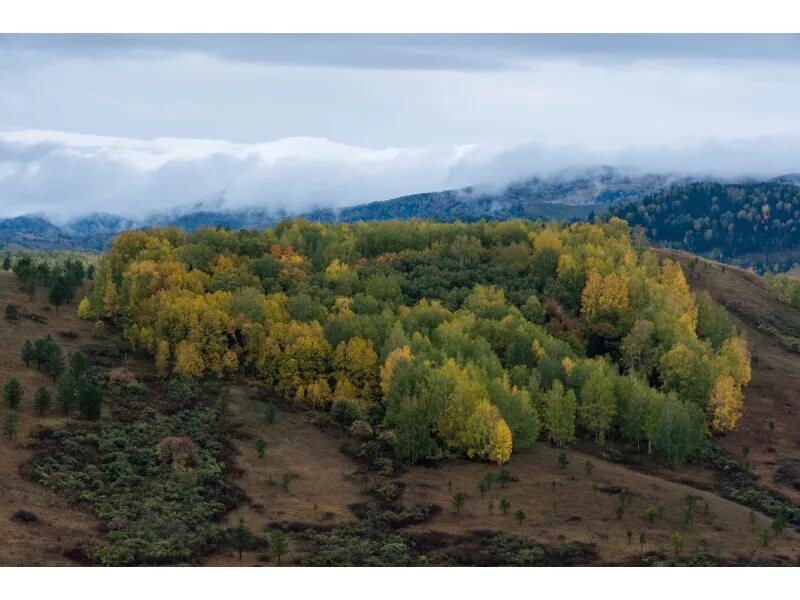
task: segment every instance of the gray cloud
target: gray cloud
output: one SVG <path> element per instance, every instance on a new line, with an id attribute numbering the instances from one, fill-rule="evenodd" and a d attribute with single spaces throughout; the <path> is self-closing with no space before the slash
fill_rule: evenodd
<path id="1" fill-rule="evenodd" d="M 473 70 L 512 68 L 521 62 L 565 57 L 596 62 L 610 62 L 657 59 L 794 61 L 800 58 L 800 36 L 793 34 L 780 35 L 764 34 L 507 34 L 254 34 L 111 35 L 107 34 L 45 35 L 0 35 L 0 49 L 33 51 L 41 53 L 96 58 L 189 52 L 209 55 L 226 61 L 259 62 L 274 64 L 349 67 L 372 69 Z"/>
<path id="2" fill-rule="evenodd" d="M 497 186 L 532 175 L 549 176 L 597 165 L 614 165 L 638 173 L 653 172 L 733 178 L 745 176 L 765 178 L 800 170 L 800 135 L 788 135 L 724 141 L 709 141 L 687 146 L 669 146 L 602 151 L 584 149 L 578 146 L 548 146 L 534 141 L 509 145 L 485 144 L 481 145 L 375 149 L 339 144 L 322 139 L 290 138 L 259 144 L 234 144 L 226 141 L 179 139 L 146 140 L 92 136 L 44 131 L 25 131 L 0 134 L 0 217 L 38 211 L 61 219 L 97 210 L 131 216 L 203 202 L 213 202 L 227 208 L 258 208 L 275 211 L 299 212 L 318 207 L 343 206 L 419 192 L 478 184 Z"/>
<path id="3" fill-rule="evenodd" d="M 42 210 L 60 215 L 99 209 L 131 214 L 220 197 L 234 207 L 255 204 L 287 209 L 345 205 L 404 194 L 485 182 L 495 183 L 587 165 L 605 164 L 658 171 L 711 172 L 729 177 L 795 171 L 800 123 L 799 36 L 657 35 L 550 35 L 164 36 L 0 35 L 0 215 Z"/>

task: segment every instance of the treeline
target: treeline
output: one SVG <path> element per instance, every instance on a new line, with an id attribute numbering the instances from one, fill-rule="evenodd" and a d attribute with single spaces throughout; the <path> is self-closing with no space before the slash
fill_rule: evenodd
<path id="1" fill-rule="evenodd" d="M 766 274 L 764 277 L 764 282 L 770 293 L 782 301 L 795 307 L 800 308 L 800 277 L 794 272 L 778 274 Z"/>
<path id="2" fill-rule="evenodd" d="M 694 183 L 689 185 L 672 187 L 642 200 L 614 206 L 609 209 L 609 214 L 626 220 L 634 227 L 642 227 L 649 240 L 720 260 L 756 267 L 760 271 L 791 266 L 792 259 L 779 254 L 800 249 L 800 186 L 777 183 L 740 184 Z M 733 260 L 743 255 L 749 255 L 746 262 Z"/>
<path id="3" fill-rule="evenodd" d="M 33 298 L 38 286 L 45 286 L 48 290 L 48 301 L 58 309 L 61 305 L 71 303 L 85 279 L 93 279 L 95 270 L 94 265 L 87 265 L 80 257 L 65 257 L 59 258 L 45 257 L 38 260 L 34 254 L 24 254 L 14 257 L 10 254 L 6 254 L 2 261 L 2 268 L 6 271 L 13 271 L 21 288 Z"/>
<path id="4" fill-rule="evenodd" d="M 612 435 L 638 450 L 662 452 L 675 464 L 693 456 L 703 445 L 707 430 L 724 431 L 735 428 L 741 414 L 742 388 L 750 379 L 749 353 L 722 310 L 707 297 L 694 299 L 679 266 L 633 244 L 628 225 L 617 218 L 606 224 L 545 225 L 526 221 L 445 225 L 426 222 L 319 225 L 300 220 L 283 222 L 268 231 L 208 229 L 189 235 L 174 228 L 121 234 L 100 262 L 92 297 L 81 302 L 81 316 L 116 320 L 132 344 L 154 356 L 159 374 L 189 378 L 220 377 L 237 373 L 262 380 L 283 396 L 330 413 L 358 436 L 392 446 L 403 460 L 412 462 L 454 455 L 505 462 L 513 451 L 544 437 L 563 445 L 584 434 L 602 443 Z"/>

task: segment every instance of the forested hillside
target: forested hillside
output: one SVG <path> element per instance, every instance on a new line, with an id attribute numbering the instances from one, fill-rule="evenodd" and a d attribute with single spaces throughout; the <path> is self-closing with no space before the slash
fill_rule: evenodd
<path id="1" fill-rule="evenodd" d="M 267 231 L 204 229 L 190 235 L 174 228 L 121 234 L 99 264 L 93 294 L 81 303 L 80 314 L 117 321 L 132 344 L 153 356 L 160 375 L 191 379 L 242 375 L 259 380 L 277 393 L 301 405 L 328 412 L 377 453 L 386 449 L 408 463 L 453 456 L 505 462 L 513 452 L 546 437 L 559 446 L 583 435 L 602 444 L 611 436 L 636 450 L 662 452 L 672 464 L 688 460 L 702 448 L 707 432 L 733 430 L 742 414 L 742 389 L 750 379 L 750 354 L 723 312 L 707 297 L 692 297 L 680 266 L 633 244 L 627 223 L 615 218 L 607 224 L 546 225 L 527 221 L 446 225 L 420 221 L 325 226 L 301 220 L 286 221 Z"/>
<path id="2" fill-rule="evenodd" d="M 666 245 L 719 260 L 755 267 L 759 270 L 786 270 L 796 261 L 800 246 L 800 186 L 774 182 L 751 184 L 723 184 L 705 182 L 666 189 L 643 200 L 615 206 L 609 210 L 609 214 L 627 220 L 631 226 L 641 226 L 649 239 L 654 243 Z"/>

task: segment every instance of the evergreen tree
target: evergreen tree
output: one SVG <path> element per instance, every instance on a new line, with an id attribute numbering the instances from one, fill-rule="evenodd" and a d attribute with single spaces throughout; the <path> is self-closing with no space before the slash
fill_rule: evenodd
<path id="1" fill-rule="evenodd" d="M 276 529 L 272 533 L 270 537 L 270 543 L 273 555 L 277 560 L 279 565 L 281 562 L 281 558 L 285 555 L 288 550 L 288 544 L 284 532 Z"/>
<path id="2" fill-rule="evenodd" d="M 23 345 L 21 352 L 21 356 L 22 360 L 26 367 L 30 368 L 31 366 L 35 365 L 36 361 L 36 356 L 33 345 L 30 340 L 26 339 Z"/>
<path id="3" fill-rule="evenodd" d="M 67 372 L 62 375 L 58 380 L 57 385 L 58 401 L 63 411 L 65 416 L 70 414 L 71 411 L 77 402 L 76 391 L 77 385 L 77 381 L 71 373 Z"/>
<path id="4" fill-rule="evenodd" d="M 10 440 L 16 440 L 19 430 L 19 416 L 13 413 L 8 413 L 5 417 L 3 425 L 3 435 L 7 437 Z"/>
<path id="5" fill-rule="evenodd" d="M 77 383 L 75 394 L 80 413 L 82 418 L 88 420 L 96 420 L 100 417 L 102 400 L 102 391 L 93 378 L 84 375 Z"/>
<path id="6" fill-rule="evenodd" d="M 4 400 L 9 409 L 16 410 L 20 407 L 23 395 L 23 389 L 18 379 L 16 378 L 12 378 L 4 385 Z"/>
<path id="7" fill-rule="evenodd" d="M 34 407 L 39 413 L 42 417 L 46 411 L 51 407 L 51 394 L 44 386 L 40 386 L 36 392 L 34 398 Z"/>

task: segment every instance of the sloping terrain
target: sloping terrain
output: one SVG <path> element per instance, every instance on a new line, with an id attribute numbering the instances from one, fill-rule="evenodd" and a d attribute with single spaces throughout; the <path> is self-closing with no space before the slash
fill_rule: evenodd
<path id="1" fill-rule="evenodd" d="M 52 332 L 66 351 L 74 350 L 89 340 L 93 332 L 92 325 L 78 319 L 74 306 L 64 306 L 57 312 L 47 305 L 44 290 L 40 289 L 32 301 L 22 292 L 17 289 L 17 281 L 10 272 L 0 271 L 0 310 L 10 303 L 18 305 L 22 311 L 36 314 L 46 318 L 47 323 L 38 323 L 25 317 L 13 322 L 4 319 L 0 320 L 0 387 L 12 377 L 18 377 L 25 391 L 19 414 L 20 420 L 18 441 L 0 438 L 0 541 L 0 565 L 54 565 L 74 563 L 64 556 L 64 552 L 97 535 L 99 521 L 81 509 L 71 505 L 62 497 L 28 480 L 20 473 L 20 469 L 34 455 L 28 446 L 30 432 L 38 423 L 51 424 L 62 420 L 58 408 L 54 405 L 46 416 L 40 417 L 33 408 L 33 396 L 39 385 L 46 385 L 56 400 L 53 381 L 39 371 L 25 368 L 20 358 L 20 349 L 25 339 L 34 339 Z M 11 517 L 18 511 L 27 511 L 35 515 L 37 521 L 30 524 Z M 0 413 L 3 419 L 8 411 L 5 405 L 0 404 Z"/>
<path id="2" fill-rule="evenodd" d="M 737 326 L 746 332 L 753 357 L 752 380 L 745 390 L 744 416 L 738 430 L 720 439 L 720 445 L 744 463 L 749 463 L 750 469 L 758 475 L 762 484 L 775 489 L 795 501 L 800 500 L 800 369 L 800 354 L 789 351 L 779 336 L 800 337 L 800 311 L 772 297 L 759 277 L 751 272 L 700 258 L 681 252 L 661 249 L 656 251 L 662 256 L 668 256 L 680 262 L 691 287 L 696 290 L 705 290 L 732 315 Z M 774 422 L 774 431 L 770 427 L 770 422 Z M 793 472 L 795 484 L 791 483 Z"/>

